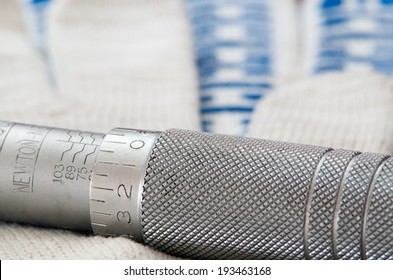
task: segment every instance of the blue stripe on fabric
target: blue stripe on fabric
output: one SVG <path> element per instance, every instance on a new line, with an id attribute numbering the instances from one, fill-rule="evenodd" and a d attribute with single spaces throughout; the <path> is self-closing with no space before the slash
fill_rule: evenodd
<path id="1" fill-rule="evenodd" d="M 388 59 L 390 60 L 373 60 L 372 62 L 374 66 L 378 69 L 383 70 L 385 72 L 393 72 L 393 59 Z"/>
<path id="2" fill-rule="evenodd" d="M 201 121 L 202 129 L 203 131 L 207 131 L 211 130 L 211 125 L 212 127 L 213 123 L 212 121 L 203 120 Z"/>
<path id="3" fill-rule="evenodd" d="M 214 132 L 221 127 L 215 122 L 218 117 L 220 125 L 227 118 L 233 122 L 233 131 L 246 131 L 246 123 L 242 120 L 248 120 L 256 102 L 264 96 L 264 92 L 270 90 L 273 84 L 264 82 L 273 75 L 272 66 L 273 65 L 271 43 L 272 38 L 271 15 L 268 5 L 269 1 L 260 0 L 208 1 L 204 0 L 198 1 L 184 0 L 193 30 L 194 38 L 195 62 L 199 72 L 201 112 L 202 126 L 204 130 Z M 243 33 L 237 38 L 232 35 L 228 38 L 221 31 L 226 27 L 230 28 L 234 27 L 239 29 Z M 246 57 L 233 61 L 226 56 L 232 51 L 244 53 Z M 235 9 L 232 15 L 224 15 L 222 9 L 231 4 L 231 9 Z M 224 75 L 219 75 L 227 72 L 232 73 L 230 79 L 226 79 Z M 226 97 L 225 91 L 232 92 Z M 225 50 L 226 57 L 220 55 Z M 241 112 L 243 117 L 237 118 Z M 224 103 L 231 103 L 230 107 Z"/>
<path id="4" fill-rule="evenodd" d="M 240 68 L 234 64 L 232 65 L 227 65 L 211 66 L 201 67 L 198 71 L 202 82 L 203 84 L 204 80 L 218 73 L 219 71 L 231 69 L 235 69 L 239 70 L 247 76 L 252 77 L 260 76 L 262 75 L 267 76 L 271 76 L 272 75 L 272 71 L 270 66 L 263 67 L 256 65 L 257 66 L 249 65 L 245 65 L 244 68 Z"/>
<path id="5" fill-rule="evenodd" d="M 48 80 L 53 84 L 55 84 L 55 78 L 52 69 L 51 60 L 49 56 L 47 37 L 48 24 L 47 18 L 50 11 L 49 6 L 56 0 L 21 0 L 21 6 L 27 27 L 30 37 L 35 45 L 42 56 L 42 58 L 45 63 L 48 76 Z"/>
<path id="6" fill-rule="evenodd" d="M 269 83 L 263 83 L 243 82 L 215 82 L 213 83 L 205 83 L 200 85 L 200 89 L 204 90 L 208 89 L 225 88 L 256 88 L 271 89 L 272 85 Z"/>
<path id="7" fill-rule="evenodd" d="M 201 109 L 201 113 L 205 114 L 218 113 L 227 112 L 231 112 L 240 113 L 238 112 L 245 113 L 249 113 L 253 112 L 253 107 L 243 107 L 230 106 L 226 107 L 211 107 L 203 108 Z"/>
<path id="8" fill-rule="evenodd" d="M 198 7 L 207 3 L 213 3 L 211 2 L 218 4 L 227 4 L 225 5 L 232 4 L 237 4 L 239 3 L 238 0 L 214 0 L 214 2 L 211 0 L 187 0 L 187 4 L 191 7 Z M 242 3 L 246 4 L 250 4 L 259 3 L 261 4 L 261 0 L 242 0 Z M 265 3 L 264 1 L 263 3 Z"/>
<path id="9" fill-rule="evenodd" d="M 239 67 L 237 63 L 227 64 L 222 64 L 219 63 L 211 65 L 201 66 L 200 65 L 199 72 L 203 77 L 209 76 L 213 76 L 213 74 L 218 72 L 222 70 L 226 70 L 235 69 L 239 70 L 243 73 L 247 75 L 254 76 L 263 75 L 268 76 L 272 75 L 272 73 L 270 65 L 266 65 L 264 66 L 256 64 L 255 65 L 251 64 L 243 65 L 245 66 Z"/>
<path id="10" fill-rule="evenodd" d="M 323 24 L 327 26 L 339 25 L 340 24 L 347 23 L 350 19 L 346 17 L 347 18 L 340 18 L 326 19 Z"/>
<path id="11" fill-rule="evenodd" d="M 252 94 L 248 93 L 250 94 L 245 94 L 243 95 L 245 99 L 251 100 L 255 100 L 257 101 L 261 99 L 265 95 L 257 93 L 254 94 L 250 93 Z"/>
<path id="12" fill-rule="evenodd" d="M 49 2 L 52 0 L 31 0 L 31 3 L 34 4 L 40 4 Z"/>
<path id="13" fill-rule="evenodd" d="M 215 39 L 219 39 L 217 34 L 216 33 L 217 27 L 211 24 L 205 24 L 207 25 L 203 25 L 195 26 L 194 31 L 194 35 L 200 37 L 200 39 L 207 40 L 211 39 L 212 37 Z M 243 29 L 246 36 L 250 36 L 246 40 L 251 40 L 255 42 L 262 42 L 267 38 L 259 38 L 255 36 L 255 32 L 262 34 L 268 34 L 268 28 L 265 26 L 261 26 L 255 27 L 250 30 L 251 29 L 246 27 L 248 26 L 243 26 L 242 29 Z M 221 27 L 230 27 L 237 26 L 233 23 L 229 23 L 219 22 L 215 24 L 220 24 Z"/>
<path id="14" fill-rule="evenodd" d="M 247 75 L 252 76 L 260 76 L 258 75 L 270 76 L 273 74 L 270 65 L 263 66 L 261 65 L 248 65 L 250 66 L 246 66 L 244 70 Z M 270 88 L 272 88 L 271 86 Z"/>
<path id="15" fill-rule="evenodd" d="M 363 65 L 368 64 L 376 70 L 391 76 L 393 72 L 393 36 L 393 17 L 388 14 L 387 6 L 392 7 L 393 0 L 386 1 L 380 0 L 377 8 L 369 9 L 367 1 L 359 0 L 355 3 L 358 6 L 354 9 L 349 9 L 344 5 L 344 1 L 330 0 L 320 0 L 320 7 L 321 21 L 320 32 L 321 36 L 320 41 L 320 46 L 321 50 L 316 58 L 316 62 L 314 73 L 319 73 L 329 71 L 340 71 L 344 70 L 347 63 L 354 65 Z M 357 20 L 366 21 L 374 24 L 375 28 L 366 32 L 354 32 L 350 23 Z M 373 43 L 365 46 L 370 48 L 367 55 L 360 56 L 353 52 L 347 45 L 351 43 L 358 40 L 358 44 L 369 43 Z"/>
<path id="16" fill-rule="evenodd" d="M 193 12 L 189 16 L 190 20 L 193 20 L 201 16 L 213 16 L 216 18 L 232 18 L 245 19 L 246 17 L 251 18 L 249 17 L 257 18 L 262 16 L 265 18 L 269 18 L 270 14 L 263 6 L 241 5 L 241 8 L 237 3 L 236 7 L 239 12 L 233 17 L 229 17 L 223 16 L 217 11 L 220 11 L 221 5 L 216 5 L 207 5 L 198 7 L 191 10 Z"/>
<path id="17" fill-rule="evenodd" d="M 211 67 L 209 68 L 202 68 L 198 69 L 198 72 L 201 79 L 207 78 L 214 75 L 217 71 L 217 68 Z"/>
<path id="18" fill-rule="evenodd" d="M 378 14 L 368 14 L 363 12 L 361 13 L 357 12 L 353 12 L 350 14 L 347 13 L 344 15 L 326 14 L 322 20 L 321 19 L 321 24 L 323 28 L 327 28 L 331 26 L 333 26 L 338 27 L 336 26 L 342 24 L 344 25 L 352 21 L 357 20 L 361 18 L 363 20 L 371 20 L 377 22 L 384 22 L 387 24 L 391 24 L 393 21 L 393 17 L 388 17 Z M 344 30 L 346 29 L 345 27 Z"/>
<path id="19" fill-rule="evenodd" d="M 195 43 L 197 51 L 201 48 L 234 48 L 232 47 L 240 48 L 238 47 L 245 48 L 255 48 L 268 46 L 269 43 L 267 42 L 268 36 L 263 36 L 259 37 L 253 36 L 244 41 L 229 39 L 231 40 L 227 39 L 224 40 L 216 36 L 211 36 L 207 38 L 201 36 L 199 41 Z M 217 41 L 212 41 L 213 39 Z"/>
<path id="20" fill-rule="evenodd" d="M 203 26 L 220 23 L 221 24 L 234 24 L 238 23 L 239 19 L 243 21 L 245 26 L 252 26 L 256 24 L 259 24 L 255 27 L 261 27 L 266 26 L 265 23 L 260 23 L 261 14 L 247 14 L 234 18 L 224 18 L 217 15 L 211 14 L 200 14 L 202 15 L 198 15 L 194 16 L 191 20 L 191 23 L 195 24 L 196 27 Z"/>
<path id="21" fill-rule="evenodd" d="M 375 18 L 375 21 L 380 24 L 391 25 L 393 25 L 393 18 L 388 18 L 379 17 Z"/>
<path id="22" fill-rule="evenodd" d="M 346 56 L 346 52 L 342 50 L 324 50 L 326 51 L 322 51 L 317 54 L 321 57 L 338 58 L 336 57 L 341 58 Z"/>
<path id="23" fill-rule="evenodd" d="M 248 42 L 226 41 L 218 41 L 220 42 L 211 43 L 207 43 L 207 42 L 202 45 L 200 43 L 196 43 L 195 46 L 195 50 L 197 54 L 202 54 L 207 52 L 210 53 L 222 48 L 242 48 L 254 50 L 254 49 L 263 48 L 267 48 L 269 45 L 269 43 L 261 41 L 259 42 Z"/>
<path id="24" fill-rule="evenodd" d="M 372 57 L 366 56 L 357 56 L 347 55 L 344 53 L 341 55 L 332 55 L 334 54 L 329 55 L 325 54 L 319 56 L 323 59 L 325 59 L 324 58 L 329 60 L 329 62 L 333 62 L 338 61 L 338 62 L 343 61 L 348 62 L 367 63 L 371 62 L 373 59 Z"/>
<path id="25" fill-rule="evenodd" d="M 245 68 L 252 67 L 258 67 L 266 71 L 270 69 L 270 65 L 271 65 L 270 59 L 263 60 L 263 59 L 252 58 L 248 58 L 240 63 L 243 64 L 239 66 L 239 63 L 233 62 L 223 62 L 217 61 L 217 57 L 209 55 L 211 56 L 201 57 L 196 60 L 196 62 L 197 66 L 201 68 L 210 68 L 212 67 L 225 69 L 242 68 L 247 69 Z"/>
<path id="26" fill-rule="evenodd" d="M 334 71 L 342 71 L 344 70 L 344 66 L 343 63 L 335 63 L 337 64 L 333 64 L 322 66 L 322 65 L 317 67 L 314 72 L 315 73 L 317 74 L 320 73 Z"/>
<path id="27" fill-rule="evenodd" d="M 28 21 L 28 23 L 32 29 L 39 33 L 45 33 L 46 29 L 46 17 L 47 17 L 46 13 L 50 3 L 54 1 L 55 0 L 24 0 L 21 7 L 25 10 L 25 15 L 28 15 L 28 19 L 33 19 Z"/>
<path id="28" fill-rule="evenodd" d="M 264 59 L 251 58 L 247 58 L 243 61 L 239 63 L 233 62 L 221 62 L 217 60 L 217 57 L 210 55 L 208 56 L 203 56 L 197 59 L 196 63 L 199 68 L 207 68 L 228 69 L 232 69 L 236 68 L 243 69 L 258 67 L 267 72 L 271 71 L 270 70 L 270 66 L 271 64 L 270 59 L 262 60 Z"/>
<path id="29" fill-rule="evenodd" d="M 246 58 L 246 62 L 249 63 L 265 65 L 273 63 L 272 62 L 272 60 L 270 56 L 262 55 L 258 56 L 250 56 Z"/>
<path id="30" fill-rule="evenodd" d="M 393 32 L 388 31 L 390 32 L 373 34 L 369 33 L 350 33 L 335 35 L 330 35 L 326 36 L 323 38 L 323 42 L 327 43 L 332 41 L 343 40 L 380 40 L 378 39 L 387 40 L 393 40 Z"/>
<path id="31" fill-rule="evenodd" d="M 200 99 L 202 103 L 209 102 L 213 100 L 213 96 L 201 96 L 201 97 Z"/>
<path id="32" fill-rule="evenodd" d="M 330 8 L 340 6 L 342 4 L 342 0 L 324 0 L 322 4 L 322 8 L 327 9 L 325 8 Z"/>

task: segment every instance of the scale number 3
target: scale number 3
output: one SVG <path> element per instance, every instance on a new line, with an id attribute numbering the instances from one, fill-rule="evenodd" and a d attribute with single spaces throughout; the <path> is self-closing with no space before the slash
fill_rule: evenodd
<path id="1" fill-rule="evenodd" d="M 117 214 L 117 220 L 120 222 L 129 224 L 130 222 L 131 224 L 131 214 L 127 211 L 119 211 Z"/>

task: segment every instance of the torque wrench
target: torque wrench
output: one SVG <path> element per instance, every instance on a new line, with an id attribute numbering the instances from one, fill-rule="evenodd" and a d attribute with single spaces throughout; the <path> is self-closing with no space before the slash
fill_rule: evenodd
<path id="1" fill-rule="evenodd" d="M 174 129 L 163 132 L 156 132 L 116 128 L 105 134 L 0 121 L 0 220 L 83 231 L 91 231 L 95 234 L 128 236 L 161 251 L 180 257 L 202 259 L 393 259 L 393 159 L 386 155 L 279 142 Z"/>

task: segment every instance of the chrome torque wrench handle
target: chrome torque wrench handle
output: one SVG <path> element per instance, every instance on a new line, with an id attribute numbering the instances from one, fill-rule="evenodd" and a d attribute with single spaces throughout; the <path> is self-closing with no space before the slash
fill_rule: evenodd
<path id="1" fill-rule="evenodd" d="M 181 130 L 154 132 L 125 129 L 115 129 L 107 134 L 103 134 L 4 122 L 0 122 L 0 220 L 89 231 L 105 235 L 125 235 L 167 253 L 188 258 L 227 259 L 393 259 L 393 159 L 385 155 L 278 142 Z"/>

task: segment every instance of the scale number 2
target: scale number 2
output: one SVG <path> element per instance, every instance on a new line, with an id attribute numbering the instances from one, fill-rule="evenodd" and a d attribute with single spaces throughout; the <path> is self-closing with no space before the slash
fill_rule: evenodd
<path id="1" fill-rule="evenodd" d="M 132 185 L 128 186 L 128 187 L 123 184 L 120 184 L 117 189 L 117 191 L 118 197 L 122 197 L 124 195 L 128 198 L 130 199 L 131 197 L 132 189 Z"/>

